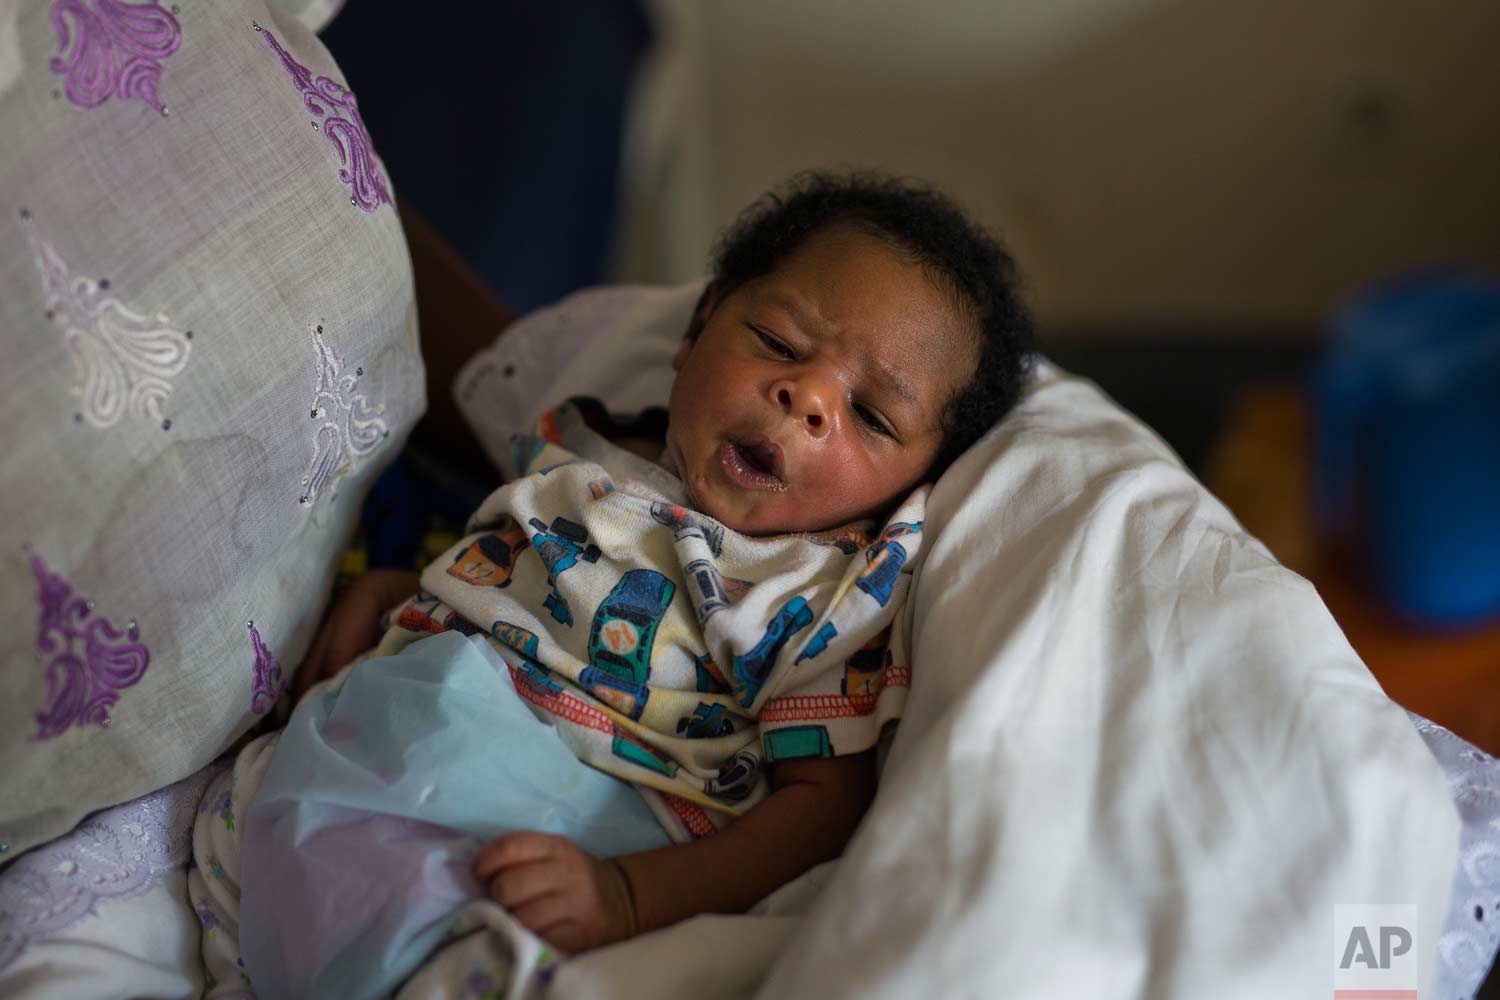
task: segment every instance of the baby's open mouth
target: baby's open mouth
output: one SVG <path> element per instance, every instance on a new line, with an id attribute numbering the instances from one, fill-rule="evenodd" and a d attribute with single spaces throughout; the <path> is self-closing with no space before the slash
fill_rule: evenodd
<path id="1" fill-rule="evenodd" d="M 787 485 L 783 479 L 784 464 L 780 448 L 763 435 L 758 435 L 752 438 L 727 441 L 721 448 L 720 458 L 726 472 L 732 480 L 747 488 L 778 491 L 786 490 Z"/>

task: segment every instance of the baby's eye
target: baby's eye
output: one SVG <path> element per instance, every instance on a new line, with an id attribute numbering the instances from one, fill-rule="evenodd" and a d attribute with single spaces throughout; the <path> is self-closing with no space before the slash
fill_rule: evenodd
<path id="1" fill-rule="evenodd" d="M 794 352 L 784 343 L 756 327 L 749 327 L 769 350 L 789 360 L 795 357 Z"/>
<path id="2" fill-rule="evenodd" d="M 860 420 L 872 430 L 885 436 L 893 436 L 892 432 L 876 413 L 868 407 L 861 404 L 855 404 L 853 408 Z"/>

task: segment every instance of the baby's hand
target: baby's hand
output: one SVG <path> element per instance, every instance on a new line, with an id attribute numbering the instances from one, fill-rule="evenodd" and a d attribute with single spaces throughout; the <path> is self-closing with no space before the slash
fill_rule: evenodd
<path id="1" fill-rule="evenodd" d="M 294 700 L 299 700 L 312 685 L 332 675 L 380 639 L 379 619 L 384 612 L 418 589 L 420 579 L 417 573 L 395 570 L 370 570 L 356 578 L 316 636 L 304 661 L 298 668 L 294 685 Z"/>
<path id="2" fill-rule="evenodd" d="M 573 954 L 632 936 L 637 928 L 630 888 L 622 869 L 612 861 L 595 859 L 564 837 L 539 833 L 515 833 L 497 838 L 479 851 L 473 863 L 474 874 L 495 901 L 506 909 L 521 923 L 556 948 Z"/>

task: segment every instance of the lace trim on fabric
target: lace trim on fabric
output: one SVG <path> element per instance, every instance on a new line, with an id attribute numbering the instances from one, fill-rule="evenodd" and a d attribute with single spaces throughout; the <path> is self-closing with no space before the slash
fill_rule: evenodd
<path id="1" fill-rule="evenodd" d="M 68 834 L 22 856 L 0 874 L 0 970 L 4 970 L 32 941 L 58 934 L 94 912 L 101 900 L 138 895 L 157 885 L 166 874 L 185 865 L 190 852 L 193 821 L 206 784 L 223 766 L 217 764 L 166 788 L 93 815 Z"/>
<path id="2" fill-rule="evenodd" d="M 1437 988 L 1433 995 L 1462 998 L 1473 997 L 1500 950 L 1500 762 L 1443 727 L 1410 712 L 1409 717 L 1441 765 L 1462 821 L 1458 870 L 1454 879 L 1448 916 L 1438 947 Z"/>

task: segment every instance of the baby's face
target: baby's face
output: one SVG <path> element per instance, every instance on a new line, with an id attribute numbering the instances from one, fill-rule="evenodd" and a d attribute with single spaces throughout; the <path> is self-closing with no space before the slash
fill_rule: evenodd
<path id="1" fill-rule="evenodd" d="M 844 226 L 815 234 L 772 272 L 711 303 L 701 332 L 678 349 L 666 449 L 698 509 L 744 534 L 822 530 L 884 513 L 920 482 L 942 443 L 942 410 L 974 373 L 978 356 L 978 331 L 926 272 L 874 236 Z"/>

